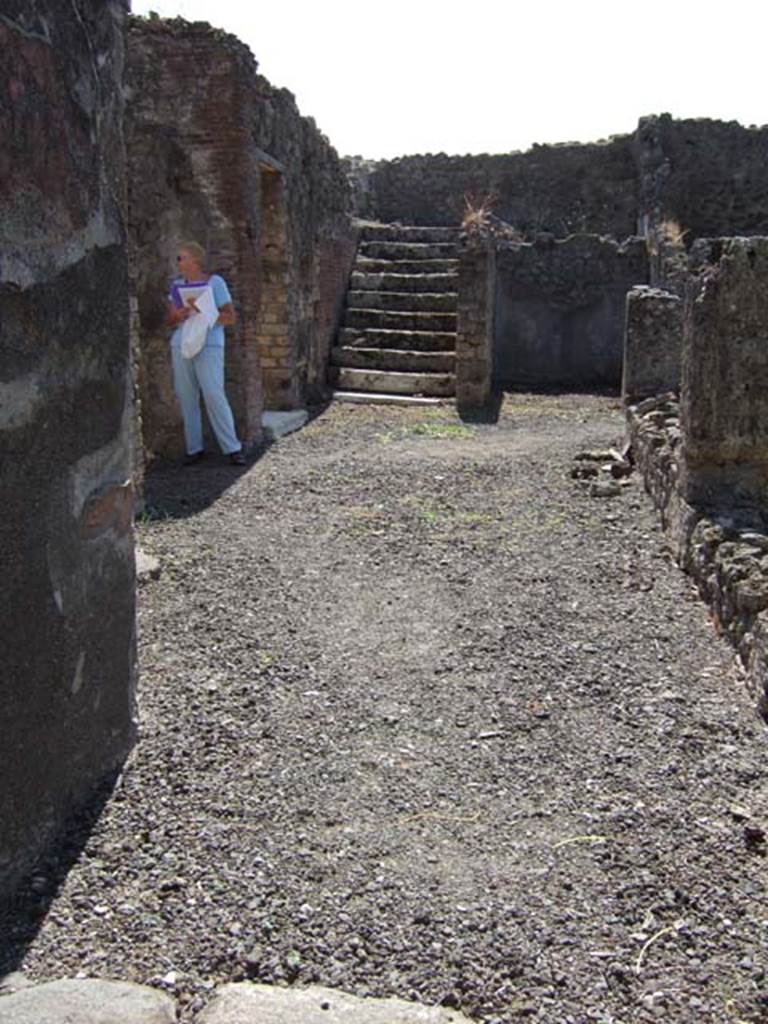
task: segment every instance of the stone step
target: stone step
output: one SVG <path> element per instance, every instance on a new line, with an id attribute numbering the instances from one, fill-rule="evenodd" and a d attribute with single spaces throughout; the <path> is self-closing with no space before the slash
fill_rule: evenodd
<path id="1" fill-rule="evenodd" d="M 453 374 L 427 373 L 414 373 L 341 368 L 331 371 L 332 381 L 335 376 L 335 388 L 342 390 L 381 392 L 392 394 L 422 395 L 447 397 L 455 394 L 455 379 Z"/>
<path id="2" fill-rule="evenodd" d="M 331 363 L 339 367 L 363 369 L 390 370 L 417 373 L 426 372 L 455 373 L 455 352 L 427 352 L 411 350 L 376 348 L 348 347 L 336 347 L 331 350 Z"/>
<path id="3" fill-rule="evenodd" d="M 433 243 L 438 242 L 456 242 L 461 232 L 459 227 L 439 227 L 405 226 L 393 224 L 384 224 L 376 225 L 368 224 L 362 228 L 360 237 L 362 241 L 392 241 Z"/>
<path id="4" fill-rule="evenodd" d="M 455 292 L 457 283 L 456 275 L 451 273 L 400 274 L 380 273 L 363 273 L 353 272 L 350 279 L 350 290 L 360 290 L 433 293 L 438 292 Z"/>
<path id="5" fill-rule="evenodd" d="M 359 255 L 376 259 L 410 260 L 427 259 L 447 259 L 456 258 L 456 245 L 452 243 L 383 242 L 373 242 L 360 242 L 358 249 Z"/>
<path id="6" fill-rule="evenodd" d="M 343 326 L 379 329 L 448 332 L 456 330 L 457 313 L 399 312 L 364 308 L 346 309 Z"/>
<path id="7" fill-rule="evenodd" d="M 359 256 L 355 260 L 354 270 L 363 273 L 411 274 L 434 273 L 450 273 L 458 275 L 459 259 L 392 260 L 372 259 Z"/>
<path id="8" fill-rule="evenodd" d="M 450 402 L 450 395 L 446 398 L 403 395 L 398 395 L 380 392 L 348 391 L 334 391 L 331 398 L 335 401 L 359 404 L 385 404 L 403 406 L 440 406 Z"/>
<path id="9" fill-rule="evenodd" d="M 347 299 L 347 305 L 348 309 L 360 308 L 392 310 L 402 312 L 412 311 L 441 312 L 455 312 L 457 305 L 457 294 L 449 292 L 435 293 L 405 292 L 377 292 L 361 290 L 348 292 Z"/>
<path id="10" fill-rule="evenodd" d="M 406 331 L 371 329 L 343 328 L 339 333 L 338 339 L 341 347 L 366 348 L 385 348 L 412 351 L 438 352 L 455 350 L 456 332 Z"/>

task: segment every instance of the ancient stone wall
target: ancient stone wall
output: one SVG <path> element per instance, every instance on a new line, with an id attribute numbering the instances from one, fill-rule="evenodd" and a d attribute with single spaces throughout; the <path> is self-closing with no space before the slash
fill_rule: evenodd
<path id="1" fill-rule="evenodd" d="M 400 221 L 405 224 L 458 225 L 465 214 L 465 197 L 475 202 L 493 196 L 493 213 L 526 234 L 544 231 L 561 238 L 576 232 L 606 233 L 620 240 L 637 232 L 638 186 L 631 135 L 592 144 L 535 145 L 530 151 L 498 155 L 463 156 L 431 155 L 410 156 L 378 163 L 370 174 L 369 188 L 358 187 L 359 194 L 366 198 L 366 215 L 375 215 L 382 221 Z"/>
<path id="2" fill-rule="evenodd" d="M 747 128 L 735 122 L 722 122 L 708 119 L 676 120 L 667 114 L 641 118 L 635 136 L 634 146 L 639 178 L 640 211 L 650 229 L 659 224 L 672 221 L 685 233 L 686 245 L 698 237 L 766 234 L 768 227 L 768 128 Z"/>
<path id="3" fill-rule="evenodd" d="M 709 604 L 716 623 L 735 644 L 765 713 L 768 681 L 768 436 L 765 429 L 768 373 L 768 238 L 722 239 L 709 244 L 710 263 L 693 262 L 690 285 L 685 304 L 680 402 L 674 393 L 649 397 L 627 407 L 629 433 L 636 461 L 668 533 L 676 560 L 693 578 L 703 599 Z"/>
<path id="4" fill-rule="evenodd" d="M 681 491 L 690 503 L 709 507 L 722 506 L 732 509 L 768 508 L 768 238 L 724 239 L 721 244 L 712 246 L 712 263 L 703 267 L 698 278 L 691 281 L 686 300 L 683 357 L 684 388 L 680 405 L 685 434 L 681 470 Z"/>
<path id="5" fill-rule="evenodd" d="M 593 235 L 575 235 L 561 241 L 541 236 L 533 243 L 500 242 L 496 262 L 496 312 L 493 377 L 501 386 L 619 386 L 621 380 L 626 292 L 634 285 L 648 282 L 647 247 L 642 239 L 630 239 L 622 244 Z"/>
<path id="6" fill-rule="evenodd" d="M 355 237 L 348 218 L 349 187 L 337 155 L 310 119 L 301 117 L 289 92 L 275 88 L 256 72 L 256 63 L 247 47 L 238 40 L 203 23 L 132 18 L 128 34 L 128 106 L 127 127 L 130 179 L 130 225 L 135 244 L 142 340 L 144 441 L 152 454 L 174 454 L 181 449 L 179 417 L 173 398 L 168 360 L 168 333 L 163 324 L 163 303 L 179 240 L 198 239 L 209 250 L 209 270 L 222 273 L 232 290 L 239 323 L 227 332 L 227 388 L 242 436 L 249 442 L 259 439 L 262 408 L 294 408 L 324 395 L 327 354 L 340 311 L 348 270 L 354 257 Z"/>
<path id="7" fill-rule="evenodd" d="M 60 827 L 68 812 L 123 760 L 134 739 L 135 629 L 131 467 L 132 412 L 128 268 L 123 223 L 125 160 L 122 132 L 123 23 L 127 4 L 113 0 L 97 4 L 62 5 L 54 0 L 6 0 L 0 22 L 0 324 L 0 491 L 3 509 L 0 531 L 4 573 L 0 611 L 0 662 L 2 669 L 0 793 L 0 897 L 5 897 Z"/>

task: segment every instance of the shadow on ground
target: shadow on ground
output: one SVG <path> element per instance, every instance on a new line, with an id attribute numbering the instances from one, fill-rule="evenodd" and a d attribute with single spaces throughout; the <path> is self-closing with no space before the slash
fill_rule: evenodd
<path id="1" fill-rule="evenodd" d="M 183 519 L 196 514 L 213 504 L 263 457 L 276 440 L 268 437 L 246 453 L 247 463 L 244 467 L 233 466 L 219 453 L 208 450 L 202 461 L 190 467 L 182 467 L 179 462 L 164 459 L 154 462 L 147 472 L 145 480 L 143 517 L 147 519 Z M 328 409 L 330 401 L 308 408 L 308 423 L 319 417 Z"/>
<path id="2" fill-rule="evenodd" d="M 8 900 L 0 906 L 0 978 L 21 968 L 26 958 L 27 952 L 43 925 L 54 902 L 70 871 L 87 853 L 88 842 L 111 797 L 121 770 L 117 769 L 102 782 L 89 801 L 74 811 L 62 830 L 44 855 L 39 859 Z"/>

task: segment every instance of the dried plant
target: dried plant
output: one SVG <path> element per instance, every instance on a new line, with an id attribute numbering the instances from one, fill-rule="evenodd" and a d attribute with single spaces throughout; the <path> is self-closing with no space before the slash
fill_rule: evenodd
<path id="1" fill-rule="evenodd" d="M 482 195 L 465 194 L 464 198 L 465 210 L 461 226 L 464 231 L 473 232 L 481 232 L 489 230 L 494 207 L 498 199 L 498 194 L 490 192 Z"/>
<path id="2" fill-rule="evenodd" d="M 660 222 L 657 231 L 660 239 L 669 243 L 676 247 L 683 247 L 685 236 L 689 234 L 689 229 L 683 229 L 679 222 L 673 218 L 669 218 Z"/>

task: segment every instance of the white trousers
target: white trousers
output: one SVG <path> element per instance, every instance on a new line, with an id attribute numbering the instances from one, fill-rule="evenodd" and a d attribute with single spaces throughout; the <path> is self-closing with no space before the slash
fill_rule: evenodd
<path id="1" fill-rule="evenodd" d="M 193 359 L 185 359 L 177 346 L 171 346 L 174 388 L 182 413 L 187 454 L 194 454 L 203 450 L 203 441 L 200 396 L 202 392 L 208 418 L 222 452 L 227 455 L 241 450 L 241 444 L 236 434 L 233 416 L 224 388 L 224 347 L 205 346 Z"/>

